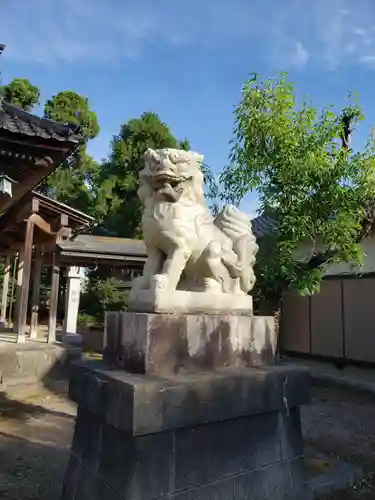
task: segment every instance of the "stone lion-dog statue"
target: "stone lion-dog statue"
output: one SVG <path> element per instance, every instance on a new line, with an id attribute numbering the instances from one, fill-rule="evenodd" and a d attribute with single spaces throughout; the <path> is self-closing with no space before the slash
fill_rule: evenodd
<path id="1" fill-rule="evenodd" d="M 134 300 L 141 290 L 155 290 L 195 292 L 209 292 L 227 294 L 245 295 L 253 288 L 255 281 L 253 267 L 258 249 L 252 230 L 249 217 L 231 205 L 226 205 L 215 218 L 211 215 L 206 205 L 204 195 L 204 178 L 200 167 L 204 157 L 196 152 L 174 149 L 148 149 L 144 155 L 145 165 L 139 176 L 139 186 L 138 195 L 144 206 L 142 221 L 143 235 L 148 254 L 142 275 L 134 280 L 130 298 Z"/>

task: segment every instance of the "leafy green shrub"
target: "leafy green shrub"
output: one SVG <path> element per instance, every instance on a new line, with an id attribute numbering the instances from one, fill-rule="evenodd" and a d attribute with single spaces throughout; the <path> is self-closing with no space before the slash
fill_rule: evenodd
<path id="1" fill-rule="evenodd" d="M 127 310 L 128 294 L 124 289 L 121 289 L 121 281 L 112 277 L 111 278 L 101 279 L 94 279 L 89 282 L 86 292 L 82 295 L 81 302 L 81 309 L 84 313 L 84 316 L 91 316 L 101 323 L 104 323 L 104 316 L 106 311 L 112 311 Z"/>

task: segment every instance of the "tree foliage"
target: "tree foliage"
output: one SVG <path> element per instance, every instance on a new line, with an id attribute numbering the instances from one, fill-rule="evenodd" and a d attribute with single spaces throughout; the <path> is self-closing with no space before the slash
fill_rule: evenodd
<path id="1" fill-rule="evenodd" d="M 102 232 L 122 237 L 138 237 L 142 234 L 140 224 L 141 218 L 141 209 L 137 194 L 139 173 L 144 165 L 143 155 L 147 148 L 164 148 L 168 147 L 189 149 L 189 144 L 187 140 L 179 142 L 172 134 L 168 126 L 162 122 L 158 115 L 147 111 L 139 117 L 128 121 L 121 128 L 120 133 L 112 138 L 111 151 L 108 161 L 101 166 L 100 182 L 101 187 L 98 198 L 98 209 L 101 213 L 103 218 L 100 228 Z"/>
<path id="2" fill-rule="evenodd" d="M 39 88 L 35 86 L 27 79 L 15 78 L 9 84 L 5 85 L 1 88 L 1 94 L 5 101 L 13 105 L 26 111 L 31 111 L 35 105 L 39 104 L 40 92 Z"/>
<path id="3" fill-rule="evenodd" d="M 126 310 L 128 298 L 126 292 L 121 287 L 121 283 L 116 277 L 99 278 L 95 275 L 89 280 L 87 288 L 83 294 L 81 300 L 81 309 L 88 315 L 94 317 L 99 324 L 103 323 L 105 312 L 112 310 Z"/>
<path id="4" fill-rule="evenodd" d="M 318 111 L 308 98 L 297 107 L 294 88 L 284 73 L 277 78 L 264 81 L 256 74 L 243 87 L 241 100 L 235 110 L 235 125 L 231 156 L 231 165 L 223 170 L 220 177 L 224 192 L 223 197 L 237 204 L 250 190 L 256 190 L 260 199 L 260 212 L 276 220 L 278 224 L 276 229 L 261 241 L 256 272 L 258 279 L 258 293 L 264 297 L 273 298 L 277 303 L 285 291 L 291 288 L 303 294 L 314 293 L 318 288 L 324 273 L 324 265 L 338 262 L 360 263 L 363 255 L 360 244 L 374 222 L 375 178 L 375 155 L 374 143 L 371 137 L 361 152 L 350 149 L 349 141 L 354 125 L 364 117 L 356 100 L 351 95 L 344 110 L 336 113 L 332 106 Z"/>
<path id="5" fill-rule="evenodd" d="M 82 127 L 83 134 L 86 140 L 95 138 L 98 134 L 100 130 L 97 116 L 95 112 L 90 109 L 89 102 L 87 98 L 73 91 L 66 90 L 59 93 L 46 102 L 44 110 L 44 114 L 45 118 L 64 123 L 68 123 Z"/>
<path id="6" fill-rule="evenodd" d="M 62 91 L 46 102 L 44 112 L 45 118 L 64 123 L 69 123 L 80 127 L 86 142 L 50 176 L 46 180 L 41 187 L 44 193 L 53 198 L 66 203 L 75 208 L 96 215 L 95 207 L 96 203 L 98 180 L 100 165 L 86 153 L 86 147 L 87 141 L 96 137 L 100 130 L 97 116 L 95 112 L 91 110 L 88 99 L 72 91 Z"/>

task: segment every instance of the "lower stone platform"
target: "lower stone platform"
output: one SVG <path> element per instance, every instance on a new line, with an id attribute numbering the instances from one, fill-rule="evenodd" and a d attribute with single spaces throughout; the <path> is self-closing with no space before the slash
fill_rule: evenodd
<path id="1" fill-rule="evenodd" d="M 291 366 L 279 366 L 256 368 L 233 368 L 181 376 L 161 377 L 153 375 L 134 375 L 114 369 L 101 362 L 75 364 L 71 377 L 70 396 L 79 406 L 70 461 L 63 489 L 62 500 L 123 500 L 127 499 L 138 500 L 279 500 L 310 500 L 302 470 L 303 454 L 299 406 L 310 401 L 310 378 L 308 372 Z"/>
<path id="2" fill-rule="evenodd" d="M 32 395 L 38 392 L 39 386 L 43 386 L 48 379 L 61 376 L 68 376 L 71 364 L 73 361 L 81 358 L 82 350 L 76 347 L 67 346 L 57 342 L 52 344 L 36 340 L 30 340 L 25 343 L 16 343 L 9 334 L 8 339 L 0 342 L 0 393 L 4 393 L 9 397 L 14 397 L 17 395 Z"/>

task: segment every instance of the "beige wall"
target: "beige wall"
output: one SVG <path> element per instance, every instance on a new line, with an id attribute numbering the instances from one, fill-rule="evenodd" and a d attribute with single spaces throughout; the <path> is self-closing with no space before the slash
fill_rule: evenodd
<path id="1" fill-rule="evenodd" d="M 320 293 L 313 296 L 303 297 L 291 294 L 285 297 L 282 306 L 280 344 L 282 350 L 291 352 L 338 358 L 345 358 L 357 361 L 375 363 L 375 336 L 374 313 L 375 277 L 346 277 L 323 280 Z"/>
<path id="2" fill-rule="evenodd" d="M 364 259 L 362 267 L 356 267 L 352 265 L 344 263 L 331 265 L 332 266 L 327 267 L 326 276 L 342 275 L 349 274 L 349 275 L 358 274 L 375 273 L 375 236 L 371 235 L 370 237 L 365 240 L 362 244 L 364 252 Z M 312 251 L 310 246 L 306 245 L 301 248 L 296 255 L 296 259 L 301 260 L 306 260 L 310 255 Z"/>

